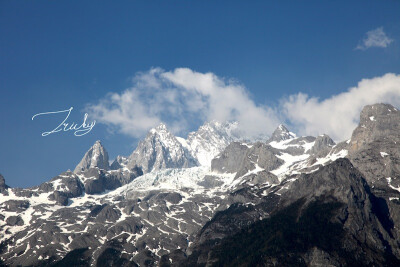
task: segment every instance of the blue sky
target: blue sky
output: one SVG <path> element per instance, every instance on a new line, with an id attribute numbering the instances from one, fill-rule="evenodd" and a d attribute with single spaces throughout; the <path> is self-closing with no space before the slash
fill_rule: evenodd
<path id="1" fill-rule="evenodd" d="M 287 114 L 289 109 L 300 115 L 304 110 L 296 111 L 299 106 L 306 106 L 312 111 L 320 109 L 325 111 L 340 102 L 344 93 L 352 87 L 358 87 L 353 92 L 360 98 L 359 105 L 369 101 L 391 99 L 397 104 L 398 77 L 383 76 L 387 73 L 400 74 L 400 1 L 124 1 L 0 1 L 0 120 L 1 128 L 0 149 L 0 171 L 10 186 L 26 187 L 39 184 L 68 169 L 73 169 L 86 151 L 97 139 L 101 139 L 112 159 L 118 154 L 130 155 L 142 131 L 138 130 L 135 135 L 124 132 L 124 125 L 115 125 L 110 132 L 110 122 L 97 114 L 98 123 L 89 134 L 78 138 L 68 132 L 42 137 L 41 133 L 60 120 L 55 118 L 30 120 L 35 113 L 74 108 L 70 118 L 80 123 L 88 106 L 98 106 L 108 98 L 111 91 L 123 97 L 124 90 L 137 86 L 132 78 L 137 78 L 155 68 L 159 68 L 159 75 L 163 77 L 176 78 L 178 68 L 186 68 L 188 75 L 213 73 L 218 81 L 222 81 L 221 94 L 231 85 L 246 93 L 255 110 L 262 110 L 261 116 L 273 110 L 277 120 L 283 120 L 294 127 L 298 133 L 314 133 L 320 124 L 310 125 L 306 118 Z M 380 77 L 388 85 L 386 93 L 364 100 L 375 90 L 376 77 Z M 178 131 L 184 133 L 199 126 L 197 121 Z M 301 92 L 308 95 L 303 104 L 301 97 L 287 100 Z M 341 110 L 340 116 L 351 113 L 353 118 L 358 110 Z M 207 118 L 218 116 L 208 111 L 201 114 Z M 373 79 L 365 84 L 358 84 L 363 79 Z M 330 128 L 321 124 L 324 131 L 332 129 L 333 121 Z M 373 41 L 373 35 L 381 39 Z M 349 128 L 355 123 L 349 122 Z"/>

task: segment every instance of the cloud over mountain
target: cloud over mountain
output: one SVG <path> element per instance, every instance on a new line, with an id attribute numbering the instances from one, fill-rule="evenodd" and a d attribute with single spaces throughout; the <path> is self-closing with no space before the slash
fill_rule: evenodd
<path id="1" fill-rule="evenodd" d="M 354 87 L 345 92 L 323 99 L 300 93 L 282 99 L 276 108 L 258 104 L 253 100 L 245 86 L 233 80 L 228 80 L 211 73 L 200 73 L 187 68 L 178 68 L 170 72 L 159 68 L 153 68 L 148 71 L 137 73 L 132 80 L 133 86 L 120 93 L 109 93 L 98 102 L 90 104 L 86 108 L 90 116 L 122 133 L 136 138 L 143 137 L 148 130 L 164 121 L 174 133 L 186 132 L 191 128 L 195 128 L 204 122 L 213 120 L 222 121 L 234 120 L 239 122 L 241 129 L 249 136 L 255 136 L 261 134 L 271 134 L 278 124 L 283 122 L 291 126 L 292 130 L 302 135 L 314 135 L 326 133 L 338 141 L 349 138 L 353 129 L 357 126 L 360 112 L 363 106 L 379 102 L 388 102 L 400 108 L 400 75 L 388 74 L 370 79 L 363 79 Z"/>
<path id="2" fill-rule="evenodd" d="M 165 71 L 159 68 L 154 68 L 149 71 L 138 73 L 133 79 L 133 86 L 120 93 L 110 93 L 97 103 L 88 105 L 87 109 L 94 118 L 103 123 L 117 128 L 120 132 L 135 137 L 141 137 L 150 128 L 155 126 L 163 120 L 175 132 L 186 131 L 193 123 L 198 125 L 205 121 L 215 120 L 220 121 L 238 121 L 242 129 L 249 135 L 256 135 L 267 132 L 272 131 L 280 121 L 276 113 L 272 108 L 256 104 L 249 95 L 249 91 L 242 85 L 235 81 L 221 78 L 212 73 L 200 73 L 187 68 L 178 68 L 172 71 Z"/>
<path id="3" fill-rule="evenodd" d="M 286 99 L 282 100 L 281 107 L 286 117 L 300 134 L 306 134 L 313 135 L 325 133 L 329 134 L 334 140 L 343 140 L 349 138 L 353 129 L 357 126 L 359 119 L 359 114 L 363 106 L 370 104 L 381 102 L 390 103 L 396 107 L 400 107 L 400 75 L 388 73 L 380 77 L 376 77 L 371 79 L 364 79 L 360 81 L 356 87 L 351 88 L 347 91 L 323 100 L 300 93 L 290 96 Z"/>

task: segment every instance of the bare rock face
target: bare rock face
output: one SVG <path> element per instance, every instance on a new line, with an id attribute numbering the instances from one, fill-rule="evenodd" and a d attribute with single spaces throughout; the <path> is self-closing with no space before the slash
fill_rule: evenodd
<path id="1" fill-rule="evenodd" d="M 240 171 L 237 173 L 237 177 L 244 175 L 248 172 L 253 170 L 257 168 L 257 166 L 265 170 L 265 171 L 269 171 L 273 170 L 277 168 L 283 164 L 283 160 L 279 159 L 276 155 L 277 153 L 274 148 L 270 146 L 265 144 L 266 143 L 257 142 L 249 148 L 244 162 L 241 163 Z"/>
<path id="2" fill-rule="evenodd" d="M 110 167 L 111 170 L 116 170 L 126 167 L 126 166 L 128 163 L 128 158 L 121 156 L 117 156 L 117 157 L 113 162 Z"/>
<path id="3" fill-rule="evenodd" d="M 30 205 L 29 201 L 23 200 L 9 200 L 3 203 L 5 211 L 21 212 L 26 210 L 28 209 Z"/>
<path id="4" fill-rule="evenodd" d="M 248 148 L 246 145 L 238 142 L 234 142 L 228 145 L 224 151 L 212 160 L 211 165 L 211 170 L 222 173 L 226 172 L 227 173 L 234 173 L 240 170 L 240 165 L 245 159 Z"/>
<path id="5" fill-rule="evenodd" d="M 354 165 L 364 174 L 368 182 L 372 185 L 383 187 L 390 185 L 394 187 L 400 187 L 400 111 L 388 104 L 377 104 L 364 107 L 361 113 L 359 126 L 355 129 L 350 140 L 349 157 Z"/>
<path id="6" fill-rule="evenodd" d="M 52 200 L 56 201 L 56 203 L 63 206 L 67 206 L 68 204 L 68 197 L 67 193 L 58 191 L 54 191 L 49 197 L 50 200 Z"/>
<path id="7" fill-rule="evenodd" d="M 95 206 L 91 211 L 89 215 L 89 216 L 97 218 L 95 220 L 98 222 L 113 221 L 115 222 L 116 221 L 120 218 L 121 214 L 120 212 L 111 206 L 106 204 L 104 204 L 100 206 Z"/>
<path id="8" fill-rule="evenodd" d="M 390 221 L 394 224 L 396 228 L 400 226 L 400 207 L 399 203 L 400 177 L 400 112 L 392 106 L 387 104 L 374 104 L 376 105 L 366 106 L 361 113 L 359 126 L 354 130 L 349 145 L 349 158 L 355 167 L 363 174 L 371 188 L 373 193 L 380 197 L 382 205 L 379 209 L 386 213 L 390 213 Z M 397 236 L 397 230 L 393 232 Z"/>
<path id="9" fill-rule="evenodd" d="M 47 197 L 51 200 L 53 200 L 60 205 L 64 206 L 68 205 L 69 198 L 80 197 L 84 192 L 84 185 L 76 174 L 70 171 L 67 171 L 53 178 L 48 182 L 46 182 L 37 187 L 38 189 L 38 193 L 52 193 Z M 31 197 L 31 195 L 27 195 L 28 192 L 21 192 L 20 195 L 23 193 L 27 197 Z"/>
<path id="10" fill-rule="evenodd" d="M 88 194 L 98 194 L 102 193 L 106 190 L 113 190 L 123 185 L 127 184 L 133 180 L 137 177 L 143 175 L 141 169 L 135 168 L 128 172 L 117 171 L 107 172 L 103 171 L 105 170 L 100 170 L 96 168 L 92 168 L 82 173 L 83 177 L 84 191 Z"/>
<path id="11" fill-rule="evenodd" d="M 91 168 L 95 168 L 96 167 L 100 169 L 108 170 L 110 169 L 109 164 L 109 159 L 108 154 L 104 147 L 102 145 L 100 141 L 96 141 L 94 145 L 87 151 L 81 161 L 76 167 L 74 171 L 74 173 L 78 173 L 87 170 Z"/>
<path id="12" fill-rule="evenodd" d="M 377 140 L 385 140 L 390 139 L 394 141 L 400 141 L 400 111 L 396 109 L 396 108 L 389 104 L 376 104 L 374 105 L 369 105 L 364 107 L 360 115 L 360 121 L 358 126 L 353 132 L 351 139 L 350 153 L 354 153 L 362 149 L 365 145 Z"/>
<path id="13" fill-rule="evenodd" d="M 24 222 L 20 216 L 11 216 L 7 218 L 6 223 L 7 225 L 12 226 L 20 226 L 24 225 Z"/>
<path id="14" fill-rule="evenodd" d="M 246 186 L 249 184 L 253 185 L 270 184 L 279 184 L 280 182 L 277 176 L 273 174 L 270 172 L 264 170 L 257 173 L 251 174 L 247 176 L 244 178 L 247 183 L 245 186 Z"/>
<path id="15" fill-rule="evenodd" d="M 281 195 L 272 194 L 260 199 L 260 203 L 252 205 L 232 205 L 227 209 L 216 214 L 211 221 L 202 228 L 191 248 L 191 252 L 188 257 L 179 259 L 174 264 L 165 266 L 238 266 L 258 263 L 262 263 L 266 266 L 325 266 L 339 266 L 354 263 L 359 266 L 374 264 L 381 266 L 393 266 L 400 263 L 397 239 L 393 234 L 395 230 L 389 218 L 388 208 L 384 202 L 372 194 L 369 187 L 359 171 L 346 159 L 340 159 L 312 174 L 301 174 L 296 181 L 289 186 L 289 190 Z M 257 190 L 252 190 L 253 196 L 261 193 Z M 265 216 L 265 219 L 257 221 L 257 216 Z M 289 185 L 278 185 L 285 188 Z M 249 188 L 241 190 L 242 193 Z"/>
<path id="16" fill-rule="evenodd" d="M 82 195 L 84 191 L 83 185 L 81 181 L 78 177 L 78 176 L 73 173 L 69 171 L 58 176 L 54 177 L 51 181 L 55 188 L 53 189 L 57 190 L 62 191 L 66 193 L 68 197 L 78 197 Z"/>
<path id="17" fill-rule="evenodd" d="M 259 142 L 249 145 L 237 142 L 233 142 L 219 155 L 212 160 L 211 169 L 214 171 L 221 173 L 236 173 L 236 178 L 240 177 L 257 168 L 261 168 L 267 171 L 275 169 L 281 165 L 284 162 L 276 156 L 277 152 L 274 148 L 264 143 Z"/>
<path id="18" fill-rule="evenodd" d="M 5 181 L 4 177 L 0 174 L 0 193 L 4 192 L 8 187 L 5 183 Z"/>
<path id="19" fill-rule="evenodd" d="M 145 139 L 140 142 L 134 152 L 129 157 L 127 166 L 129 169 L 140 168 L 144 173 L 167 168 L 185 168 L 199 165 L 197 161 L 189 152 L 167 128 L 164 124 L 161 124 L 157 127 L 150 130 Z"/>
<path id="20" fill-rule="evenodd" d="M 325 135 L 321 135 L 316 138 L 314 145 L 311 149 L 310 153 L 315 156 L 324 156 L 330 152 L 335 143 L 328 135 L 324 134 Z"/>
<path id="21" fill-rule="evenodd" d="M 329 267 L 340 266 L 340 262 L 335 257 L 324 251 L 315 247 L 311 249 L 303 256 L 305 263 L 309 266 L 324 266 Z"/>

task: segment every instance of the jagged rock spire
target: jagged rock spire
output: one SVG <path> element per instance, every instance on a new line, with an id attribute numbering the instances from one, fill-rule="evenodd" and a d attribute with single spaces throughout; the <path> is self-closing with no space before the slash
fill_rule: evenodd
<path id="1" fill-rule="evenodd" d="M 100 141 L 99 140 L 95 142 L 95 143 L 85 154 L 81 161 L 80 162 L 76 167 L 74 171 L 74 173 L 76 173 L 97 167 L 97 168 L 102 169 L 109 170 L 109 159 L 108 154 L 104 147 L 102 145 Z"/>

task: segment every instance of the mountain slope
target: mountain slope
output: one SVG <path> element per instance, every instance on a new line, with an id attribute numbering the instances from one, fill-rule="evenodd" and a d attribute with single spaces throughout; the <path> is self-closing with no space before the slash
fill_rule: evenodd
<path id="1" fill-rule="evenodd" d="M 222 212 L 217 213 L 211 221 L 204 226 L 191 249 L 190 256 L 176 261 L 172 260 L 173 266 L 268 266 L 276 264 L 288 266 L 333 265 L 365 266 L 373 264 L 394 266 L 400 264 L 398 245 L 392 234 L 395 225 L 388 223 L 388 214 L 380 213 L 378 205 L 379 201 L 371 192 L 361 173 L 356 170 L 347 159 L 341 159 L 310 174 L 303 174 L 290 186 L 290 190 L 278 196 L 279 205 L 276 198 L 266 195 L 259 204 L 247 206 L 239 205 Z M 170 266 L 169 256 L 165 256 L 162 261 L 163 266 Z M 268 214 L 266 218 L 260 221 L 256 219 L 261 212 Z M 253 194 L 259 194 L 256 188 Z M 276 195 L 276 191 L 270 192 Z"/>

